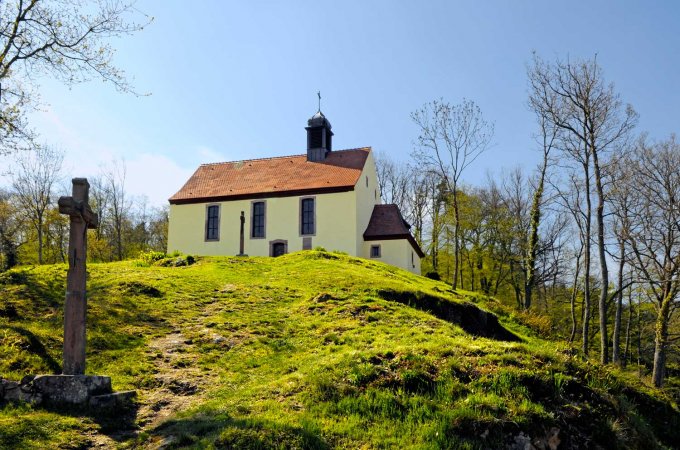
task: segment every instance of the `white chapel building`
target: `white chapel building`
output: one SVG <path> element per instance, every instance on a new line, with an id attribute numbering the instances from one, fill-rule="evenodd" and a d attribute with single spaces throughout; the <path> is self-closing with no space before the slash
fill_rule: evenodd
<path id="1" fill-rule="evenodd" d="M 201 165 L 178 192 L 170 198 L 168 250 L 200 255 L 220 255 L 279 256 L 286 253 L 322 247 L 345 252 L 353 256 L 380 261 L 420 274 L 420 261 L 424 254 L 410 232 L 410 225 L 403 219 L 397 205 L 381 205 L 374 157 L 370 147 L 333 151 L 331 124 L 320 111 L 307 121 L 307 154 Z"/>

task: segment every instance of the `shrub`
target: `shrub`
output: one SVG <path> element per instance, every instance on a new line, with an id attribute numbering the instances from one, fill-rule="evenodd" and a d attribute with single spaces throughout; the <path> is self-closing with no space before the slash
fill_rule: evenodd
<path id="1" fill-rule="evenodd" d="M 553 321 L 550 316 L 531 311 L 519 311 L 514 317 L 518 322 L 526 326 L 537 333 L 542 336 L 550 336 L 553 326 Z"/>
<path id="2" fill-rule="evenodd" d="M 427 277 L 427 278 L 438 281 L 441 281 L 441 277 L 438 272 L 434 271 L 430 271 L 425 274 L 425 277 Z"/>
<path id="3" fill-rule="evenodd" d="M 143 262 L 150 265 L 166 257 L 166 255 L 164 252 L 152 251 L 148 251 L 146 252 L 140 252 L 138 258 Z"/>
<path id="4" fill-rule="evenodd" d="M 163 267 L 179 267 L 193 265 L 196 261 L 196 257 L 191 255 L 185 255 L 177 254 L 173 253 L 155 261 L 152 265 Z"/>

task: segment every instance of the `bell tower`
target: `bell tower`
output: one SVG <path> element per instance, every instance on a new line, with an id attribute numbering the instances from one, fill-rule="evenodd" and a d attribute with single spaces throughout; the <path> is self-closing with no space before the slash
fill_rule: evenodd
<path id="1" fill-rule="evenodd" d="M 333 133 L 331 124 L 321 111 L 320 106 L 321 93 L 318 93 L 319 99 L 319 110 L 308 121 L 308 125 L 305 129 L 307 130 L 307 161 L 321 161 L 325 160 L 326 156 L 332 149 L 332 139 Z"/>

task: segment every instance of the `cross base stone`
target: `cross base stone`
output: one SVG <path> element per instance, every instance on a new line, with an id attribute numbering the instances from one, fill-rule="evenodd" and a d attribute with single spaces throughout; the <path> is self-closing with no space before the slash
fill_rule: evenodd
<path id="1" fill-rule="evenodd" d="M 34 389 L 43 394 L 43 402 L 50 404 L 64 404 L 81 405 L 86 404 L 91 396 L 107 394 L 112 392 L 111 383 L 111 378 L 106 376 L 86 375 L 39 375 L 34 378 L 32 384 Z"/>
<path id="2" fill-rule="evenodd" d="M 109 409 L 128 406 L 136 396 L 136 391 L 112 392 L 111 378 L 107 376 L 85 375 L 39 375 L 34 377 L 29 376 L 18 382 L 0 379 L 0 401 L 28 402 L 35 405 L 88 407 L 95 409 Z"/>

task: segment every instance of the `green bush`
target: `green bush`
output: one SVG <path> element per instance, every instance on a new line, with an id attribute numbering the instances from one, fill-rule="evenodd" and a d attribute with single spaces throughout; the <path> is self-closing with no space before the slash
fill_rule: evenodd
<path id="1" fill-rule="evenodd" d="M 426 277 L 433 280 L 440 281 L 441 279 L 441 277 L 439 273 L 435 271 L 430 271 L 426 273 L 425 276 Z"/>
<path id="2" fill-rule="evenodd" d="M 166 254 L 164 252 L 152 251 L 145 252 L 140 252 L 138 258 L 140 260 L 148 265 L 151 265 L 156 262 L 165 258 L 166 258 Z"/>

